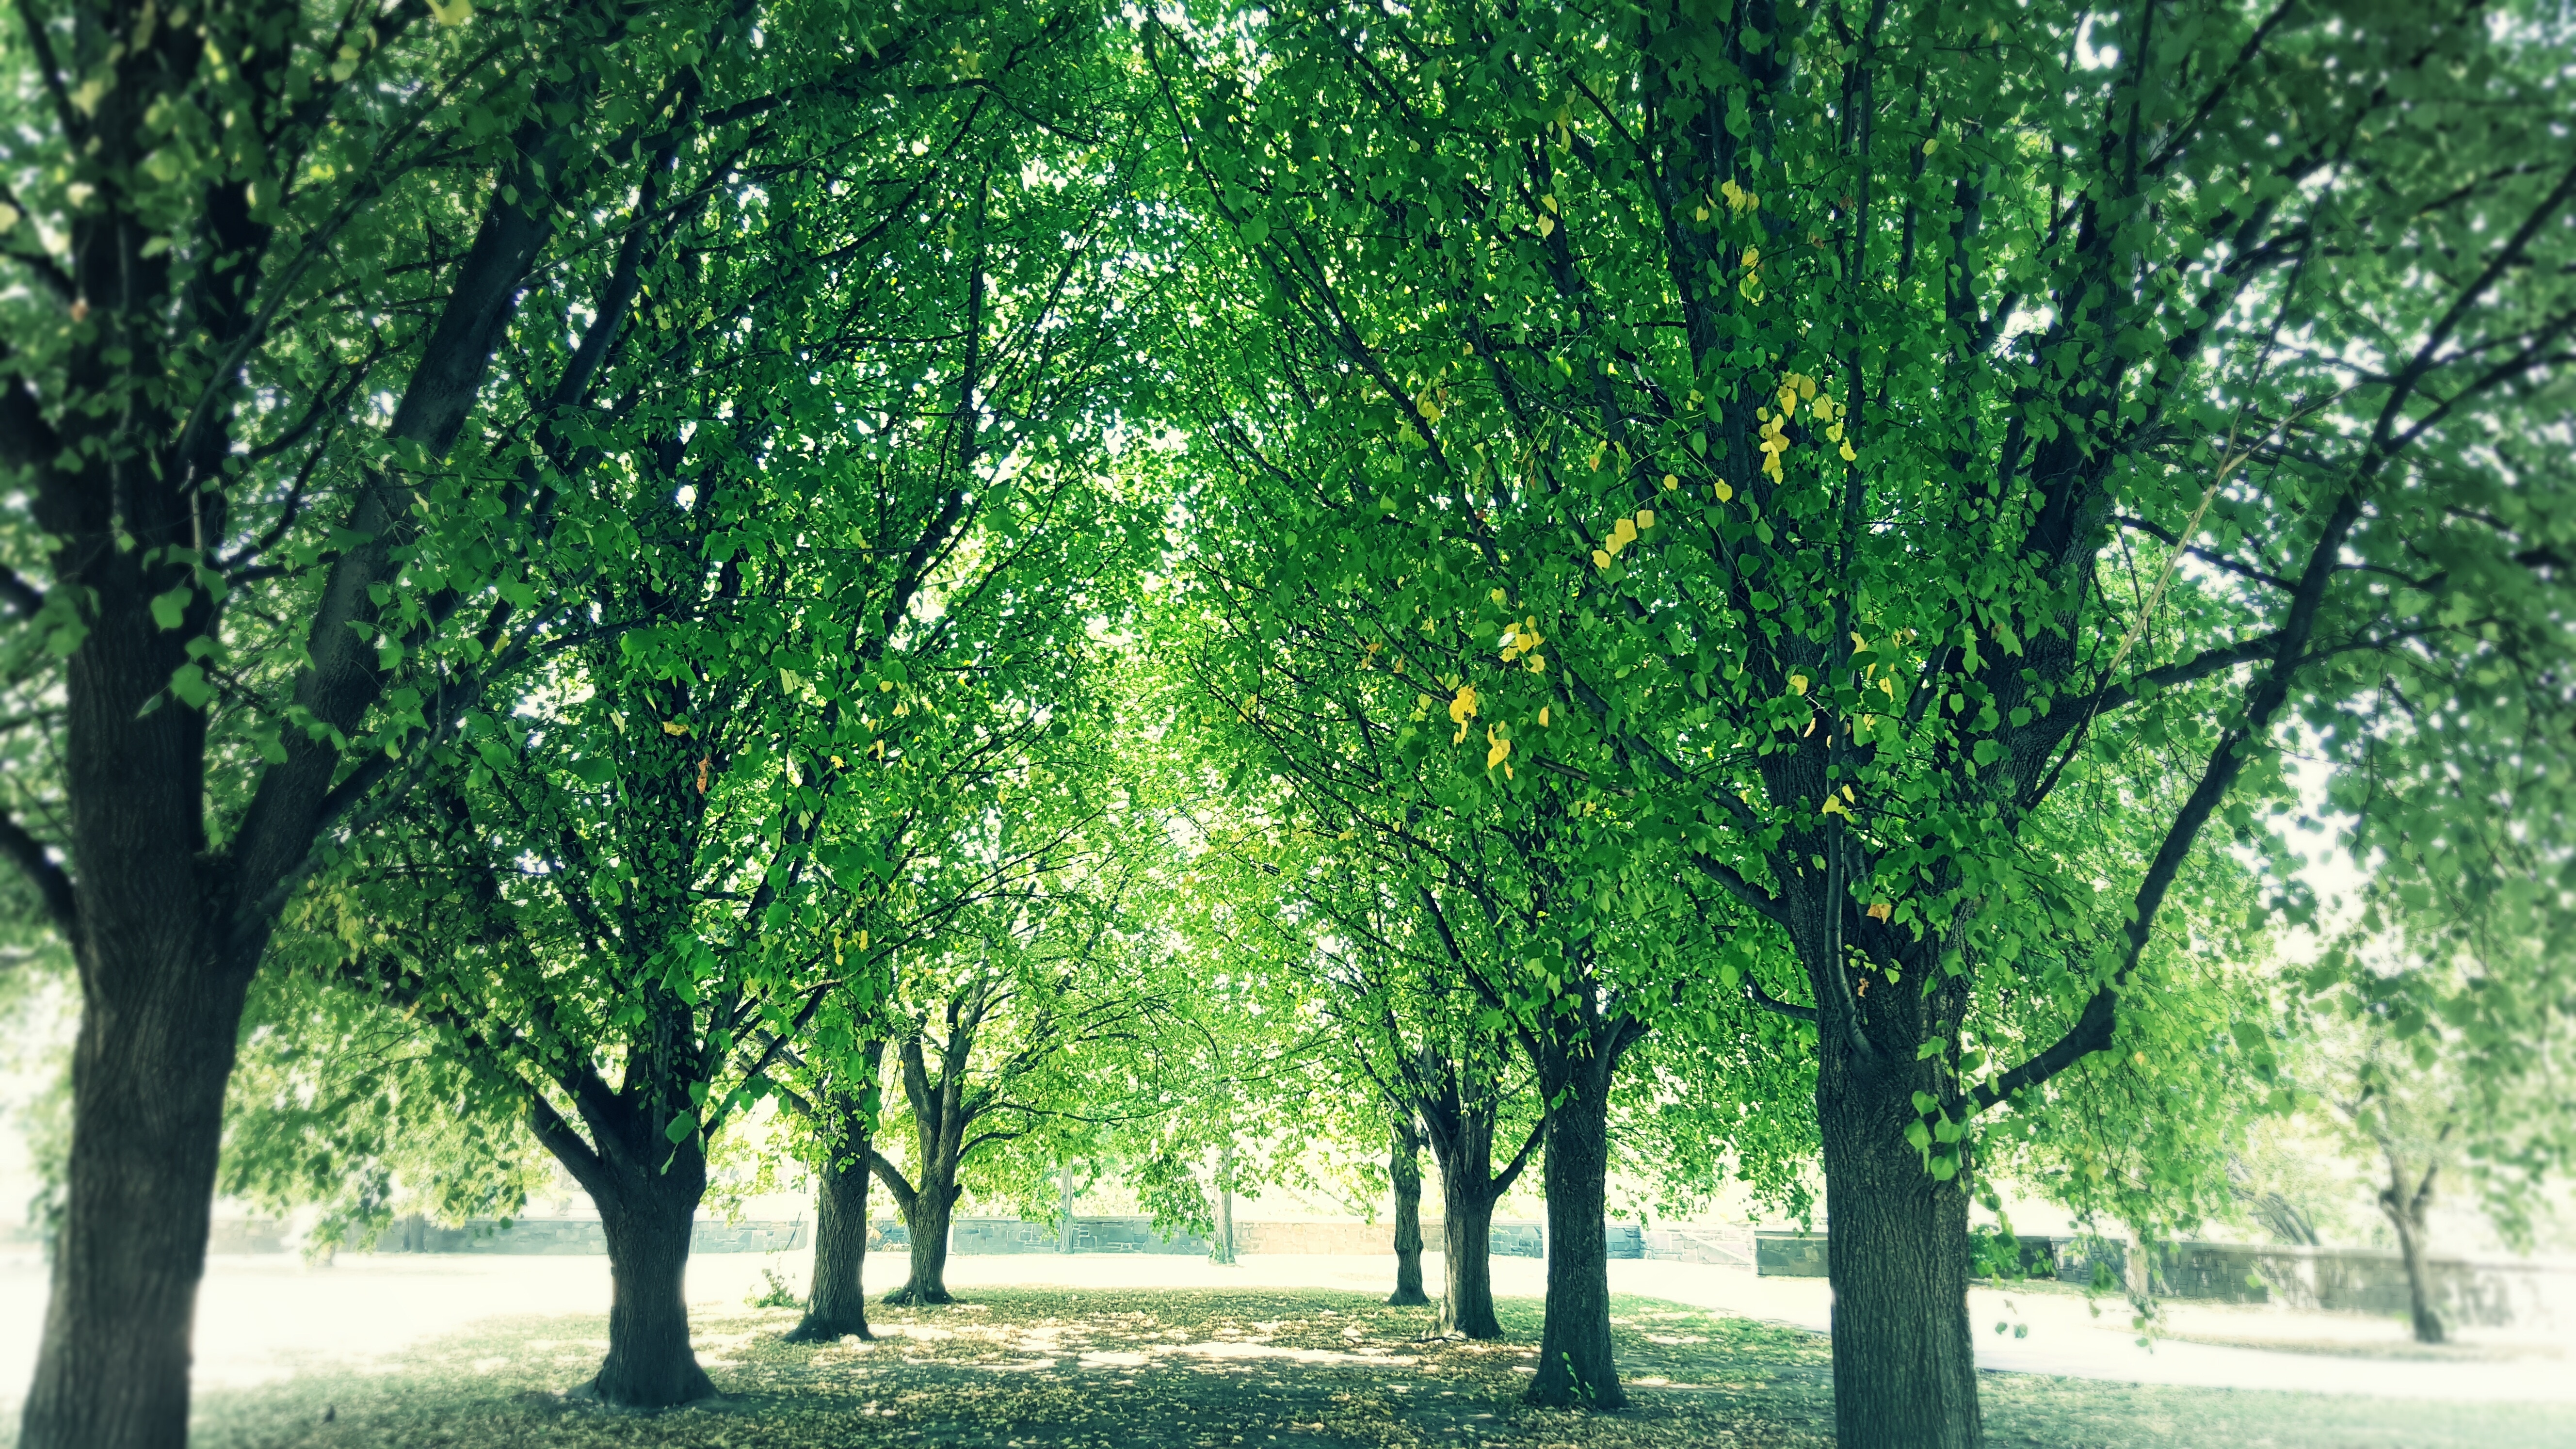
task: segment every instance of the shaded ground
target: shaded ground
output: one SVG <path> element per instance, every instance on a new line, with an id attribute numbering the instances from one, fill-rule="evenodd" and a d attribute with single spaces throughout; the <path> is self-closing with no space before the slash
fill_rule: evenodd
<path id="1" fill-rule="evenodd" d="M 1531 1411 L 1517 1403 L 1534 1365 L 1538 1304 L 1503 1302 L 1507 1342 L 1489 1345 L 1427 1339 L 1429 1312 L 1386 1308 L 1367 1295 L 1317 1290 L 991 1290 L 950 1309 L 875 1310 L 880 1341 L 797 1348 L 778 1341 L 792 1310 L 697 1311 L 699 1349 L 725 1400 L 652 1416 L 602 1410 L 562 1395 L 597 1365 L 605 1324 L 591 1316 L 501 1318 L 360 1367 L 320 1358 L 285 1382 L 199 1395 L 199 1449 L 340 1449 L 344 1446 L 568 1446 L 955 1446 L 959 1449 L 1334 1449 L 1344 1446 L 1518 1446 L 1547 1449 L 1832 1444 L 1827 1343 L 1804 1331 L 1633 1296 L 1614 1299 L 1620 1357 L 1633 1405 L 1618 1415 Z M 1990 1437 L 2001 1446 L 2272 1446 L 2276 1449 L 2504 1449 L 2569 1443 L 2564 1406 L 2338 1400 L 2316 1395 L 2116 1385 L 2015 1374 L 1984 1376 Z"/>

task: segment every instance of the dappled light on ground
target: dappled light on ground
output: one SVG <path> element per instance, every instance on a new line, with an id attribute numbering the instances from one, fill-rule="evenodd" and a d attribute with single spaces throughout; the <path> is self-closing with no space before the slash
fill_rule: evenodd
<path id="1" fill-rule="evenodd" d="M 1540 1305 L 1516 1298 L 1500 1304 L 1506 1339 L 1479 1343 L 1435 1336 L 1431 1309 L 1388 1308 L 1369 1295 L 1319 1290 L 985 1288 L 945 1309 L 873 1308 L 875 1340 L 787 1345 L 793 1309 L 698 1311 L 694 1344 L 722 1397 L 657 1415 L 603 1409 L 574 1393 L 605 1345 L 590 1317 L 506 1318 L 362 1363 L 314 1360 L 283 1382 L 202 1396 L 195 1443 L 203 1449 L 359 1449 L 645 1446 L 649 1449 L 728 1449 L 739 1446 L 923 1449 L 1428 1449 L 1677 1449 L 1681 1446 L 1824 1446 L 1833 1444 L 1828 1340 L 1799 1329 L 1637 1296 L 1615 1297 L 1612 1316 L 1631 1407 L 1615 1415 L 1527 1409 L 1519 1402 L 1535 1361 Z M 2531 1449 L 2564 1442 L 2554 1421 L 2564 1406 L 2358 1402 L 2313 1395 L 2102 1384 L 2029 1375 L 1984 1374 L 1989 1438 L 1998 1445 L 2165 1449 L 2261 1443 L 2284 1449 Z"/>

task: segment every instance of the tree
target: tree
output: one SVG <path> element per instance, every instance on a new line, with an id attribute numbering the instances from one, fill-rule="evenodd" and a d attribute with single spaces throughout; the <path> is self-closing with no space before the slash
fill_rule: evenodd
<path id="1" fill-rule="evenodd" d="M 477 1217 L 510 1221 L 551 1175 L 544 1152 L 523 1132 L 524 1103 L 437 1050 L 435 1034 L 363 997 L 329 989 L 310 956 L 333 959 L 327 943 L 297 942 L 291 933 L 281 938 L 252 990 L 244 1040 L 230 1086 L 217 1191 L 278 1213 L 311 1208 L 316 1216 L 303 1241 L 308 1257 L 367 1250 L 396 1218 L 413 1212 L 452 1225 Z"/>
<path id="2" fill-rule="evenodd" d="M 1075 79 L 1092 36 L 1054 16 L 996 12 L 967 23 L 1013 56 L 977 87 L 892 113 L 870 138 L 891 170 L 855 187 L 817 162 L 738 195 L 650 280 L 676 325 L 659 354 L 633 368 L 615 428 L 600 427 L 587 550 L 553 549 L 562 596 L 587 598 L 587 620 L 509 715 L 474 715 L 426 813 L 387 825 L 366 891 L 375 918 L 403 923 L 401 946 L 382 955 L 353 939 L 345 979 L 416 1009 L 527 1102 L 538 1137 L 599 1205 L 617 1291 L 597 1394 L 613 1403 L 664 1406 L 713 1392 L 689 1347 L 681 1283 L 710 1149 L 821 1008 L 904 943 L 866 937 L 866 919 L 893 914 L 881 822 L 920 804 L 911 745 L 943 750 L 984 730 L 984 695 L 1063 686 L 1068 671 L 1053 631 L 988 630 L 986 592 L 1010 597 L 1009 571 L 1060 561 L 1092 516 L 1069 507 L 1089 437 L 1062 405 L 1108 354 L 1099 329 L 1058 325 L 1094 299 L 1097 258 L 1065 207 L 1096 215 L 1082 190 L 1034 183 L 1002 94 L 1041 118 Z M 1018 665 L 971 651 L 1041 646 Z M 1039 521 L 1063 528 L 1042 545 L 1016 541 Z M 848 143 L 819 133 L 798 143 L 826 156 Z M 950 230 L 896 227 L 926 212 Z"/>
<path id="3" fill-rule="evenodd" d="M 2308 973 L 2321 998 L 2296 1060 L 2348 1147 L 2379 1180 L 2371 1200 L 2394 1235 L 2406 1270 L 2412 1332 L 2418 1342 L 2441 1343 L 2446 1335 L 2429 1264 L 2429 1211 L 2444 1194 L 2481 1208 L 2508 1241 L 2528 1249 L 2543 1183 L 2576 1162 L 2576 990 L 2563 944 L 2576 934 L 2576 888 L 2563 766 L 2515 746 L 2442 761 L 2441 770 L 2384 769 L 2376 783 L 2398 797 L 2397 828 L 2380 833 L 2392 856 L 2364 888 L 2360 913 Z M 2564 699 L 2541 717 L 2563 727 L 2568 713 Z"/>
<path id="4" fill-rule="evenodd" d="M 967 1188 L 966 1169 L 982 1167 L 982 1191 L 1034 1204 L 1051 1198 L 1058 1165 L 1081 1152 L 1101 1125 L 1127 1114 L 1164 1003 L 1137 955 L 1149 933 L 1131 896 L 1154 867 L 1150 845 L 1127 837 L 1138 822 L 1128 800 L 1082 806 L 1084 772 L 1071 770 L 1050 785 L 1042 765 L 1017 811 L 1041 808 L 1050 789 L 1063 789 L 1068 810 L 1051 822 L 1041 813 L 1030 827 L 1049 832 L 1025 889 L 960 915 L 933 945 L 906 962 L 889 1009 L 895 1072 L 913 1128 L 909 1169 L 872 1146 L 868 1159 L 904 1217 L 910 1241 L 911 1275 L 887 1302 L 926 1306 L 951 1302 L 944 1278 L 952 1210 Z"/>
<path id="5" fill-rule="evenodd" d="M 2339 768 L 2372 748 L 2342 711 L 2390 719 L 2381 681 L 2495 700 L 2549 692 L 2566 658 L 2563 451 L 2530 443 L 2576 327 L 2576 158 L 2554 112 L 2565 17 L 2414 8 L 2350 14 L 2289 4 L 2155 6 L 2107 19 L 2076 8 L 1727 4 L 1499 12 L 1480 4 L 1278 12 L 1157 29 L 1155 53 L 1205 199 L 1243 258 L 1233 373 L 1262 369 L 1347 446 L 1343 467 L 1296 473 L 1298 506 L 1265 515 L 1271 575 L 1390 604 L 1389 653 L 1423 620 L 1476 638 L 1488 660 L 1438 684 L 1499 764 L 1599 793 L 1640 849 L 1721 890 L 1743 915 L 1735 957 L 1794 959 L 1818 1026 L 1817 1103 L 1832 1233 L 1837 1422 L 1852 1442 L 1965 1446 L 1981 1438 L 1965 1294 L 1972 1153 L 1983 1113 L 2039 1113 L 2081 1091 L 2080 1060 L 2175 1051 L 2147 977 L 2188 985 L 2186 869 L 2210 827 L 2250 839 L 2258 810 L 2286 805 L 2276 735 L 2303 718 Z M 1244 388 L 1204 407 L 1201 433 L 1237 449 L 1231 480 L 1269 477 L 1290 435 Z M 2139 863 L 2115 878 L 2069 877 L 2040 845 L 2099 831 Z M 1550 1093 L 1616 1058 L 1617 1037 L 1566 1038 Z M 1496 807 L 1517 821 L 1564 807 L 1502 777 Z M 2479 735 L 2519 715 L 2510 707 L 2444 714 Z M 1376 656 L 1351 645 L 1304 661 L 1355 673 Z"/>
<path id="6" fill-rule="evenodd" d="M 31 1446 L 175 1445 L 185 1432 L 187 1347 L 228 1074 L 243 1000 L 278 914 L 344 834 L 394 808 L 485 690 L 529 661 L 533 639 L 564 622 L 525 582 L 600 382 L 638 301 L 639 260 L 780 128 L 837 122 L 844 100 L 912 73 L 949 21 L 937 11 L 895 17 L 855 51 L 822 16 L 687 4 L 523 5 L 479 17 L 466 5 L 358 11 L 256 0 L 176 10 L 119 0 L 30 3 L 9 33 L 11 193 L 0 201 L 10 271 L 0 459 L 13 480 L 8 589 L 17 689 L 57 697 L 58 790 L 0 831 L 80 965 L 85 1007 L 61 1249 L 21 1442 Z M 494 359 L 515 344 L 533 368 L 496 387 Z"/>

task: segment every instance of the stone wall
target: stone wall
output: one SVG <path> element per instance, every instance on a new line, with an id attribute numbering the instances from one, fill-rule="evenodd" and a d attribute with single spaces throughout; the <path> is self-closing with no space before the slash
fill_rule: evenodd
<path id="1" fill-rule="evenodd" d="M 1823 1278 L 1828 1276 L 1825 1234 L 1792 1230 L 1764 1230 L 1752 1233 L 1755 1271 L 1762 1276 Z"/>
<path id="2" fill-rule="evenodd" d="M 1730 1227 L 1644 1229 L 1640 1235 L 1640 1256 L 1649 1259 L 1684 1261 L 1740 1268 L 1755 1266 L 1755 1235 L 1753 1229 Z"/>
<path id="3" fill-rule="evenodd" d="M 1377 1254 L 1393 1252 L 1392 1226 L 1388 1223 L 1238 1221 L 1235 1226 L 1237 1252 L 1247 1254 Z M 1073 1252 L 1207 1255 L 1212 1242 L 1201 1234 L 1157 1232 L 1150 1216 L 1075 1216 Z M 960 1255 L 1051 1253 L 1059 1251 L 1060 1228 L 1012 1219 L 960 1217 L 952 1221 L 951 1252 Z M 1494 1224 L 1490 1249 L 1495 1256 L 1542 1257 L 1542 1227 L 1535 1222 Z M 1636 1225 L 1612 1223 L 1609 1248 L 1613 1257 L 1644 1256 Z M 908 1233 L 900 1221 L 871 1223 L 871 1250 L 908 1246 Z M 1426 1250 L 1441 1251 L 1446 1238 L 1441 1222 L 1423 1224 Z"/>
<path id="4" fill-rule="evenodd" d="M 565 1255 L 606 1254 L 602 1228 L 596 1219 L 519 1219 L 506 1224 L 479 1218 L 458 1227 L 445 1227 L 414 1215 L 398 1220 L 377 1242 L 375 1252 Z M 712 1254 L 786 1251 L 808 1246 L 808 1227 L 803 1222 L 749 1221 L 738 1223 L 702 1220 L 693 1224 L 691 1253 Z"/>

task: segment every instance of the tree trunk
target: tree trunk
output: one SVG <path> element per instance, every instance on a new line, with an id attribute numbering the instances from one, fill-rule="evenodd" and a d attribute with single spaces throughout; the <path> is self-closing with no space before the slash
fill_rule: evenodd
<path id="1" fill-rule="evenodd" d="M 1233 1217 L 1232 1165 L 1233 1161 L 1233 1147 L 1230 1137 L 1220 1148 L 1217 1181 L 1219 1199 L 1215 1235 L 1211 1247 L 1211 1262 L 1223 1265 L 1231 1265 L 1237 1262 Z"/>
<path id="2" fill-rule="evenodd" d="M 186 1442 L 192 1326 L 205 1252 L 224 1098 L 248 976 L 193 962 L 175 969 L 136 957 L 185 951 L 196 935 L 186 896 L 157 913 L 114 913 L 94 894 L 84 904 L 99 947 L 84 971 L 85 1007 L 75 1048 L 73 1126 L 64 1214 L 54 1252 L 43 1339 L 19 1434 L 22 1449 L 158 1449 Z M 111 870 L 98 870 L 88 890 L 122 894 Z"/>
<path id="3" fill-rule="evenodd" d="M 1060 1211 L 1058 1252 L 1070 1255 L 1075 1249 L 1075 1224 L 1074 1220 L 1075 1194 L 1072 1163 L 1068 1160 L 1060 1164 L 1059 1173 Z"/>
<path id="4" fill-rule="evenodd" d="M 807 1309 L 800 1323 L 785 1336 L 789 1342 L 830 1342 L 851 1334 L 865 1340 L 873 1337 L 866 1320 L 862 1280 L 868 1233 L 867 1200 L 869 1174 L 863 1141 L 857 1154 L 845 1162 L 837 1149 L 819 1174 L 818 1207 L 813 1269 Z"/>
<path id="5" fill-rule="evenodd" d="M 2445 1327 L 2434 1305 L 2433 1287 L 2427 1258 L 2426 1225 L 2422 1212 L 2410 1213 L 2384 1196 L 2380 1205 L 2396 1231 L 2407 1280 L 2411 1325 L 2415 1341 L 2426 1344 L 2440 1344 L 2446 1341 Z"/>
<path id="6" fill-rule="evenodd" d="M 1983 1440 L 1966 1299 L 1970 1265 L 1965 1172 L 1937 1181 L 1903 1131 L 1917 1116 L 1911 1096 L 1915 1079 L 1900 1071 L 1855 1072 L 1830 1050 L 1819 1076 L 1817 1101 L 1827 1188 L 1829 1275 L 1833 1292 L 1831 1320 L 1838 1434 L 1842 1443 L 1881 1449 L 1975 1449 Z"/>
<path id="7" fill-rule="evenodd" d="M 1496 1198 L 1478 1190 L 1475 1178 L 1443 1168 L 1444 1234 L 1444 1295 L 1438 1320 L 1441 1331 L 1479 1340 L 1498 1339 L 1503 1335 L 1493 1303 L 1490 1255 L 1491 1225 Z"/>
<path id="8" fill-rule="evenodd" d="M 941 1176 L 924 1185 L 914 1197 L 906 1219 L 909 1236 L 909 1276 L 904 1286 L 884 1299 L 889 1305 L 914 1306 L 944 1305 L 954 1301 L 944 1284 L 944 1271 L 949 1248 L 949 1228 L 958 1190 Z"/>
<path id="9" fill-rule="evenodd" d="M 1533 1405 L 1608 1410 L 1624 1407 L 1625 1398 L 1617 1377 L 1610 1329 L 1606 1247 L 1607 1087 L 1610 1065 L 1587 1063 L 1569 1092 L 1550 1084 L 1545 1134 L 1547 1218 L 1545 1318 L 1537 1374 L 1526 1397 Z M 1459 1248 L 1456 1223 L 1450 1225 L 1452 1252 Z M 1877 1441 L 1848 1439 L 1847 1443 L 1876 1445 Z"/>
<path id="10" fill-rule="evenodd" d="M 1390 1171 L 1394 1195 L 1393 1245 L 1397 1262 L 1395 1290 L 1387 1301 L 1391 1306 L 1424 1306 L 1430 1302 L 1424 1290 L 1421 1260 L 1424 1245 L 1420 1219 L 1422 1185 L 1419 1158 L 1420 1144 L 1409 1117 L 1399 1116 L 1393 1125 Z"/>
<path id="11" fill-rule="evenodd" d="M 683 1286 L 694 1214 L 703 1186 L 702 1176 L 694 1190 L 685 1176 L 675 1181 L 658 1177 L 630 1183 L 599 1201 L 613 1284 L 608 1353 L 592 1385 L 602 1402 L 629 1407 L 666 1407 L 714 1396 L 715 1388 L 696 1360 L 691 1346 Z"/>

